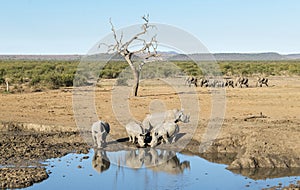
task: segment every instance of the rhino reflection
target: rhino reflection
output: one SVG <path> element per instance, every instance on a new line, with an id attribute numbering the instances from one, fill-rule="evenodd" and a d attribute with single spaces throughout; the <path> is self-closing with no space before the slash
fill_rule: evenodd
<path id="1" fill-rule="evenodd" d="M 144 162 L 144 158 L 145 152 L 143 148 L 139 148 L 139 149 L 126 152 L 125 159 L 127 160 L 125 161 L 127 166 L 131 168 L 138 169 L 136 168 L 141 168 Z"/>
<path id="2" fill-rule="evenodd" d="M 190 169 L 190 163 L 189 161 L 185 161 L 181 162 L 177 156 L 175 151 L 165 150 L 159 150 L 151 148 L 145 149 L 140 148 L 140 149 L 130 151 L 126 153 L 126 165 L 131 168 L 141 168 L 143 165 L 149 169 L 150 169 L 156 172 L 163 172 L 171 174 L 178 174 L 183 173 L 185 169 Z"/>
<path id="3" fill-rule="evenodd" d="M 183 173 L 185 169 L 190 169 L 190 163 L 191 162 L 187 161 L 180 162 L 179 158 L 176 156 L 176 152 L 172 151 L 162 150 L 155 161 L 156 162 L 158 163 L 149 167 L 148 168 L 156 172 L 163 172 L 171 174 L 178 174 Z M 153 157 L 154 159 L 156 158 L 154 157 Z"/>
<path id="4" fill-rule="evenodd" d="M 100 173 L 101 173 L 109 169 L 110 165 L 110 161 L 108 157 L 107 156 L 106 151 L 97 149 L 94 150 L 94 155 L 92 161 L 92 165 L 95 170 Z"/>

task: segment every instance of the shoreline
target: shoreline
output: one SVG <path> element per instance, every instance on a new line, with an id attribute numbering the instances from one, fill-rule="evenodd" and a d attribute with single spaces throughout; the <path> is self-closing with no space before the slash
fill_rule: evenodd
<path id="1" fill-rule="evenodd" d="M 74 152 L 79 153 L 88 153 L 91 147 L 82 139 L 80 133 L 76 127 L 59 127 L 53 130 L 53 125 L 47 125 L 33 124 L 14 122 L 0 122 L 1 145 L 5 147 L 1 151 L 1 163 L 4 167 L 0 169 L 0 178 L 2 182 L 2 188 L 20 188 L 29 186 L 37 182 L 47 179 L 49 171 L 46 171 L 45 167 L 39 164 L 41 161 L 52 158 L 58 158 Z M 282 177 L 292 175 L 300 175 L 300 167 L 297 165 L 282 167 L 281 158 L 279 154 L 278 158 L 278 162 L 273 162 L 279 165 L 237 165 L 239 167 L 230 167 L 239 160 L 240 152 L 243 148 L 239 143 L 238 137 L 235 138 L 229 137 L 227 138 L 218 138 L 207 151 L 206 153 L 199 153 L 199 141 L 192 139 L 183 150 L 179 152 L 190 155 L 196 155 L 211 162 L 224 164 L 228 165 L 227 169 L 234 173 L 243 175 L 253 179 L 261 179 Z M 111 151 L 117 151 L 122 149 L 122 146 L 112 144 L 104 150 Z M 122 142 L 129 146 L 129 150 L 136 148 L 126 142 Z M 260 163 L 260 159 L 266 158 L 257 156 L 255 159 Z M 283 156 L 286 160 L 295 159 L 292 157 L 287 158 L 284 154 Z M 15 167 L 7 167 L 4 165 L 10 165 Z M 36 177 L 29 177 L 31 176 L 38 176 Z M 41 125 L 43 130 L 40 129 Z"/>

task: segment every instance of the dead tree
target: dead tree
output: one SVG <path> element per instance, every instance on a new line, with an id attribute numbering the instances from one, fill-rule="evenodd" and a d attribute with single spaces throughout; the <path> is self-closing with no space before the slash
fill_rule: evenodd
<path id="1" fill-rule="evenodd" d="M 112 52 L 116 52 L 122 56 L 126 61 L 130 67 L 134 78 L 134 96 L 138 96 L 138 91 L 139 85 L 140 75 L 142 68 L 145 63 L 151 62 L 150 59 L 152 57 L 158 57 L 157 50 L 157 44 L 156 35 L 153 36 L 149 42 L 142 38 L 144 34 L 146 34 L 149 29 L 156 26 L 149 24 L 149 15 L 141 17 L 145 22 L 142 26 L 142 31 L 138 33 L 131 38 L 126 42 L 122 42 L 123 38 L 123 32 L 120 37 L 119 39 L 117 35 L 113 25 L 110 18 L 111 29 L 113 33 L 115 44 L 110 45 L 102 43 L 98 46 L 104 45 L 108 47 L 108 53 Z M 143 44 L 141 48 L 137 50 L 133 51 L 129 50 L 129 46 L 135 42 L 139 40 Z M 141 63 L 137 63 L 139 64 L 134 63 L 132 59 L 134 55 L 139 55 L 143 54 L 143 61 L 141 61 Z"/>
<path id="2" fill-rule="evenodd" d="M 9 78 L 5 78 L 6 88 L 6 92 L 9 92 L 9 87 L 10 79 Z"/>

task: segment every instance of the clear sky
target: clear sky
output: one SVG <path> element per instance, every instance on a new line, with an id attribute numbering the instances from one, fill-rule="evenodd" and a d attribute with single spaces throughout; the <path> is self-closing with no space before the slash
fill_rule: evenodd
<path id="1" fill-rule="evenodd" d="M 146 1 L 136 0 L 119 1 L 114 0 L 0 0 L 0 54 L 84 54 L 98 41 L 110 32 L 109 18 L 111 17 L 117 29 L 142 22 L 141 16 L 149 12 L 151 22 L 169 24 L 185 30 L 194 35 L 207 47 L 210 52 L 276 52 L 285 54 L 290 53 L 300 53 L 300 0 L 294 0 L 179 0 L 150 0 Z"/>

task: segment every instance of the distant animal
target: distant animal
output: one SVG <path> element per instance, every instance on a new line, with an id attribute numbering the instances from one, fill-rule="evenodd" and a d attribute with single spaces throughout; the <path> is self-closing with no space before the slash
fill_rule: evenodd
<path id="1" fill-rule="evenodd" d="M 200 87 L 208 87 L 209 81 L 209 80 L 205 78 L 201 78 L 200 81 Z"/>
<path id="2" fill-rule="evenodd" d="M 92 138 L 95 146 L 99 148 L 106 146 L 106 138 L 110 131 L 110 126 L 107 122 L 99 120 L 100 121 L 94 122 L 91 128 L 92 132 Z"/>
<path id="3" fill-rule="evenodd" d="M 92 159 L 92 165 L 95 170 L 100 173 L 101 173 L 107 170 L 108 168 L 109 170 L 110 165 L 110 161 L 108 157 L 107 156 L 106 151 L 97 149 L 97 150 L 94 151 L 94 155 Z"/>
<path id="4" fill-rule="evenodd" d="M 233 89 L 234 87 L 234 81 L 231 79 L 226 79 L 225 86 L 226 87 L 230 87 L 230 85 Z"/>
<path id="5" fill-rule="evenodd" d="M 208 87 L 221 87 L 222 85 L 220 81 L 215 79 L 209 79 L 208 82 Z"/>
<path id="6" fill-rule="evenodd" d="M 188 123 L 190 119 L 190 115 L 185 114 L 183 108 L 182 110 L 174 109 L 172 110 L 168 110 L 164 112 L 155 113 L 151 114 L 147 114 L 145 118 L 142 123 L 143 128 L 145 133 L 149 133 L 153 128 L 159 125 L 160 125 L 166 121 L 171 121 L 173 122 L 178 121 L 176 122 L 180 121 L 184 123 Z"/>
<path id="7" fill-rule="evenodd" d="M 215 87 L 221 88 L 225 86 L 226 82 L 223 80 L 214 80 L 215 82 L 214 88 Z"/>
<path id="8" fill-rule="evenodd" d="M 161 139 L 162 137 L 162 142 L 169 143 L 174 143 L 176 139 L 176 137 L 179 131 L 179 127 L 177 123 L 177 121 L 167 121 L 162 124 L 157 126 L 153 129 L 152 128 L 151 135 L 152 139 L 150 143 L 149 142 L 150 147 L 154 147 L 158 145 L 160 137 Z"/>
<path id="9" fill-rule="evenodd" d="M 235 86 L 239 86 L 241 89 L 243 86 L 243 85 L 247 87 L 249 87 L 248 81 L 249 82 L 248 78 L 244 77 L 237 77 L 236 80 Z"/>
<path id="10" fill-rule="evenodd" d="M 197 81 L 198 79 L 196 77 L 192 76 L 188 77 L 187 77 L 185 81 L 185 85 L 188 85 L 190 87 L 193 83 L 197 88 L 198 84 L 197 86 Z"/>
<path id="11" fill-rule="evenodd" d="M 261 88 L 263 84 L 268 87 L 268 78 L 260 77 L 258 77 L 257 80 L 256 87 L 260 86 Z"/>
<path id="12" fill-rule="evenodd" d="M 136 139 L 137 141 L 137 142 L 140 147 L 144 147 L 145 145 L 144 141 L 145 137 L 144 131 L 140 123 L 133 121 L 131 122 L 129 122 L 125 127 L 129 138 L 129 142 L 136 143 Z"/>

